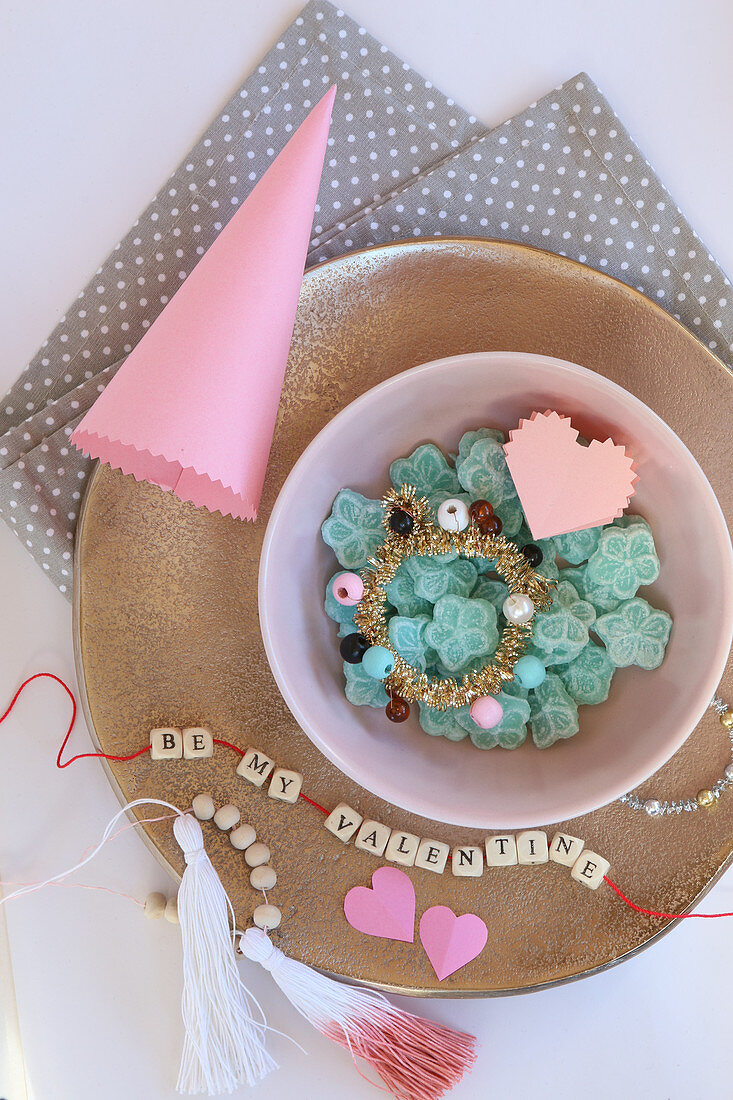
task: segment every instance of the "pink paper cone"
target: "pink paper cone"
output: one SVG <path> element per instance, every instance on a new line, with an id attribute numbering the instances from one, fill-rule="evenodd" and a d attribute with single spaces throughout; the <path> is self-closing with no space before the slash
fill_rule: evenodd
<path id="1" fill-rule="evenodd" d="M 113 378 L 70 438 L 86 454 L 173 492 L 183 500 L 244 519 L 256 518 L 272 439 L 309 241 L 335 94 L 335 85 L 316 105 Z"/>

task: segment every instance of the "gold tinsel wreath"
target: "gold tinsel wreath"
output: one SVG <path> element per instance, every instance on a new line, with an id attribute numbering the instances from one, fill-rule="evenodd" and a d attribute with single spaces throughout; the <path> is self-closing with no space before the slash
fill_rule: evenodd
<path id="1" fill-rule="evenodd" d="M 430 502 L 424 497 L 418 497 L 415 487 L 403 483 L 399 492 L 391 489 L 382 500 L 386 538 L 369 562 L 363 574 L 364 594 L 354 613 L 354 623 L 370 644 L 384 646 L 394 656 L 394 669 L 385 680 L 386 689 L 410 702 L 421 701 L 438 710 L 461 707 L 481 696 L 498 693 L 505 682 L 512 681 L 514 665 L 525 650 L 533 631 L 533 619 L 523 624 L 509 623 L 504 629 L 492 663 L 464 675 L 459 683 L 455 678 L 429 677 L 405 661 L 391 644 L 387 628 L 385 586 L 393 579 L 401 562 L 412 556 L 440 556 L 453 551 L 467 558 L 479 557 L 493 560 L 496 573 L 506 582 L 510 594 L 524 594 L 532 599 L 536 612 L 546 610 L 551 604 L 550 589 L 556 584 L 535 571 L 516 544 L 501 535 L 484 535 L 473 523 L 461 532 L 449 532 L 432 523 Z M 414 528 L 409 535 L 395 534 L 389 527 L 390 514 L 397 508 L 406 512 L 414 519 Z"/>

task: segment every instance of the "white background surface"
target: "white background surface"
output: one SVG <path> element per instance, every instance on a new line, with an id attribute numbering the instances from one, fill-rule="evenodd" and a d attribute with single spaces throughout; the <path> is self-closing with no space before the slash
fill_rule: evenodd
<path id="1" fill-rule="evenodd" d="M 216 111 L 301 7 L 297 0 L 126 0 L 125 4 L 48 0 L 27 4 L 2 0 L 0 82 L 3 140 L 0 388 L 10 384 L 76 293 Z M 597 81 L 704 240 L 727 271 L 733 271 L 733 144 L 730 140 L 733 10 L 727 0 L 619 0 L 603 7 L 580 0 L 511 0 L 348 0 L 346 11 L 486 124 L 495 124 L 583 68 Z M 648 952 L 603 975 L 545 993 L 499 1000 L 406 1002 L 413 1009 L 476 1033 L 483 1044 L 478 1067 L 452 1095 L 458 1100 L 499 1096 L 675 1099 L 726 1094 L 733 1062 L 730 1039 L 731 923 L 688 921 Z M 28 1088 L 34 1100 L 162 1100 L 172 1097 L 180 1042 L 178 933 L 167 922 L 148 923 L 129 902 L 105 894 L 56 889 L 10 904 L 7 919 Z M 37 879 L 75 861 L 119 806 L 98 764 L 84 761 L 60 773 L 53 762 L 69 704 L 58 686 L 43 681 L 34 685 L 0 733 L 0 878 Z M 73 681 L 70 610 L 9 530 L 0 524 L 0 702 L 5 703 L 22 677 L 43 668 Z M 346 1054 L 312 1032 L 286 1004 L 268 976 L 249 967 L 245 976 L 275 1026 L 300 1040 L 309 1057 L 275 1037 L 270 1048 L 284 1066 L 256 1089 L 261 1100 L 291 1096 L 322 1100 L 379 1096 L 355 1074 Z M 128 832 L 83 877 L 143 897 L 151 889 L 171 890 L 161 869 L 136 837 Z M 0 1045 L 0 1097 L 25 1100 L 24 1086 Z M 731 878 L 715 887 L 702 909 L 733 910 Z M 82 722 L 74 735 L 78 751 L 89 747 Z M 1 975 L 0 1006 L 9 999 L 8 975 Z"/>

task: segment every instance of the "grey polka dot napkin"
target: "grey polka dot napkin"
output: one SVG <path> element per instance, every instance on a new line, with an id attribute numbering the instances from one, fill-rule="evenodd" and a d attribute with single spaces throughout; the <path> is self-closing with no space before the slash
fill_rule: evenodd
<path id="1" fill-rule="evenodd" d="M 591 79 L 582 73 L 490 132 L 343 13 L 322 0 L 312 0 L 214 120 L 82 291 L 0 405 L 0 512 L 61 591 L 70 597 L 72 547 L 78 510 L 90 464 L 68 442 L 69 435 L 124 358 L 164 306 L 319 97 L 335 81 L 338 91 L 314 225 L 309 264 L 367 245 L 413 236 L 480 235 L 524 241 L 574 258 L 621 278 L 659 302 L 729 364 L 733 361 L 733 317 L 729 281 L 690 226 Z"/>

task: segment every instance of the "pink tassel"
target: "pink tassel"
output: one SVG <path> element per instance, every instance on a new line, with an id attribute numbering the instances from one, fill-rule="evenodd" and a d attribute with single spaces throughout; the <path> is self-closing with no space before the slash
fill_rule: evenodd
<path id="1" fill-rule="evenodd" d="M 288 957 L 272 944 L 265 932 L 251 927 L 240 939 L 240 948 L 245 956 L 259 963 L 272 973 L 273 978 L 297 1010 L 320 1032 L 349 1051 L 353 1059 L 362 1058 L 375 1069 L 392 1095 L 400 1100 L 437 1100 L 457 1084 L 476 1059 L 474 1037 L 404 1011 L 394 1006 L 380 993 L 338 982 Z"/>

